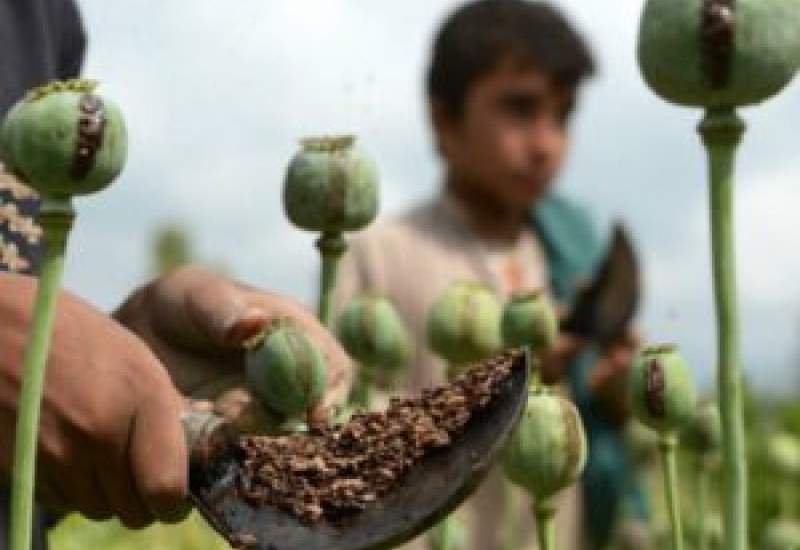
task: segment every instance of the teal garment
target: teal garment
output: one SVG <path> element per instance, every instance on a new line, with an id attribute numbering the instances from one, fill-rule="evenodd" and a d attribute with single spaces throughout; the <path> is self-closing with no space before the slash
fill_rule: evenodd
<path id="1" fill-rule="evenodd" d="M 582 480 L 584 516 L 593 547 L 604 548 L 609 542 L 617 519 L 624 513 L 646 520 L 648 515 L 646 497 L 628 453 L 622 430 L 605 419 L 600 404 L 595 401 L 587 384 L 588 376 L 597 358 L 595 350 L 587 350 L 570 366 L 569 382 L 572 393 L 585 425 L 589 447 L 589 454 Z M 560 195 L 550 195 L 541 201 L 532 213 L 532 221 L 546 253 L 552 290 L 556 299 L 563 304 L 568 305 L 573 301 L 578 283 L 591 277 L 603 255 L 605 245 L 601 242 L 587 211 Z"/>

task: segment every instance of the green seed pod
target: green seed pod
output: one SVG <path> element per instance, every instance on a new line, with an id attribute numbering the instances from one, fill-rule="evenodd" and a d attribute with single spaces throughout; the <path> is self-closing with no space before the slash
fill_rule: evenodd
<path id="1" fill-rule="evenodd" d="M 695 407 L 696 396 L 691 373 L 688 367 L 673 345 L 666 344 L 645 347 L 637 354 L 630 371 L 629 384 L 634 414 L 644 424 L 662 434 L 674 432 L 688 422 Z"/>
<path id="2" fill-rule="evenodd" d="M 800 442 L 797 437 L 785 432 L 779 432 L 770 435 L 767 442 L 767 457 L 773 469 L 788 477 L 795 477 L 800 476 Z"/>
<path id="3" fill-rule="evenodd" d="M 504 308 L 501 323 L 501 330 L 504 343 L 506 347 L 517 347 L 528 346 L 535 354 L 553 347 L 558 335 L 558 323 L 553 305 L 547 295 L 541 291 L 533 291 L 514 295 Z"/>
<path id="4" fill-rule="evenodd" d="M 639 64 L 646 83 L 658 94 L 667 100 L 682 105 L 706 107 L 735 107 L 759 103 L 776 94 L 791 81 L 800 64 L 800 4 L 795 0 L 647 0 L 641 20 L 638 49 Z"/>
<path id="5" fill-rule="evenodd" d="M 721 446 L 721 422 L 718 408 L 715 401 L 706 401 L 697 407 L 684 427 L 681 434 L 681 442 L 686 448 L 695 453 L 701 455 L 713 453 L 719 450 Z"/>
<path id="6" fill-rule="evenodd" d="M 362 365 L 369 368 L 377 367 L 391 378 L 410 360 L 412 348 L 411 339 L 403 322 L 393 305 L 386 297 L 373 293 L 365 293 L 353 299 L 344 310 L 338 319 L 338 335 L 341 342 L 350 355 Z"/>
<path id="7" fill-rule="evenodd" d="M 55 82 L 32 90 L 9 111 L 0 131 L 0 155 L 9 168 L 18 174 L 33 188 L 43 195 L 54 197 L 68 197 L 94 193 L 108 186 L 120 173 L 125 163 L 127 151 L 127 136 L 123 117 L 117 106 L 110 100 L 94 93 L 95 82 L 81 80 Z"/>
<path id="8" fill-rule="evenodd" d="M 543 388 L 530 392 L 523 416 L 504 453 L 503 462 L 505 473 L 511 481 L 527 490 L 535 498 L 541 500 L 549 498 L 575 482 L 582 473 L 587 457 L 587 441 L 580 416 L 573 403 Z"/>
<path id="9" fill-rule="evenodd" d="M 270 409 L 287 416 L 295 416 L 311 409 L 321 401 L 326 387 L 327 370 L 323 354 L 312 340 L 297 326 L 289 319 L 281 319 L 272 323 L 263 335 L 249 345 L 246 354 L 246 375 L 248 386 L 262 401 Z"/>
<path id="10" fill-rule="evenodd" d="M 498 352 L 502 347 L 500 332 L 501 306 L 494 292 L 483 284 L 472 282 L 458 282 L 449 286 L 431 306 L 428 319 L 428 341 L 431 349 L 442 357 L 452 365 L 461 365 L 486 358 Z"/>
<path id="11" fill-rule="evenodd" d="M 361 149 L 355 146 L 355 136 L 321 137 L 307 138 L 302 141 L 302 149 L 292 158 L 285 177 L 284 204 L 287 215 L 291 222 L 302 229 L 318 232 L 331 232 L 356 231 L 368 225 L 377 215 L 379 203 L 378 177 L 376 165 Z"/>
<path id="12" fill-rule="evenodd" d="M 787 519 L 779 519 L 771 522 L 764 531 L 762 539 L 761 550 L 800 550 L 800 524 L 793 520 Z"/>

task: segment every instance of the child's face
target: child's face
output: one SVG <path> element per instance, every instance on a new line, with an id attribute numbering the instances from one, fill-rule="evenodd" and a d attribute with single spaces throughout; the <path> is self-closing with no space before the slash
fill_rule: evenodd
<path id="1" fill-rule="evenodd" d="M 456 119 L 435 112 L 435 123 L 440 145 L 450 176 L 457 179 L 460 185 L 471 187 L 476 196 L 488 196 L 512 209 L 526 208 L 544 193 L 555 176 L 563 161 L 568 140 L 567 122 L 572 106 L 573 96 L 571 91 L 558 86 L 543 73 L 531 68 L 522 69 L 509 63 L 502 65 L 473 84 L 466 95 L 462 116 Z"/>

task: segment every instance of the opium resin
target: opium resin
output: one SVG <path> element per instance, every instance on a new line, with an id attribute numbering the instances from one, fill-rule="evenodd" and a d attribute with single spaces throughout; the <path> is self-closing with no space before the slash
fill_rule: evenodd
<path id="1" fill-rule="evenodd" d="M 447 447 L 462 432 L 472 415 L 487 406 L 511 372 L 513 361 L 519 352 L 511 352 L 503 356 L 474 366 L 449 384 L 423 391 L 419 397 L 411 399 L 393 399 L 385 412 L 356 413 L 346 425 L 318 428 L 312 433 L 281 436 L 249 436 L 241 439 L 240 445 L 245 457 L 239 474 L 238 485 L 242 496 L 254 506 L 271 505 L 290 512 L 309 523 L 323 519 L 335 521 L 363 509 L 388 492 L 427 454 Z"/>

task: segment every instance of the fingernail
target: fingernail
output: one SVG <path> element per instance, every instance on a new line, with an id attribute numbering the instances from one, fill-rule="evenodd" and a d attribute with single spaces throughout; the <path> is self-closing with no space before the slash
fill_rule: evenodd
<path id="1" fill-rule="evenodd" d="M 225 343 L 233 346 L 239 346 L 261 333 L 268 322 L 269 316 L 266 311 L 260 308 L 249 308 L 243 314 L 239 315 L 233 320 L 226 324 L 226 329 L 224 333 L 224 339 Z"/>

